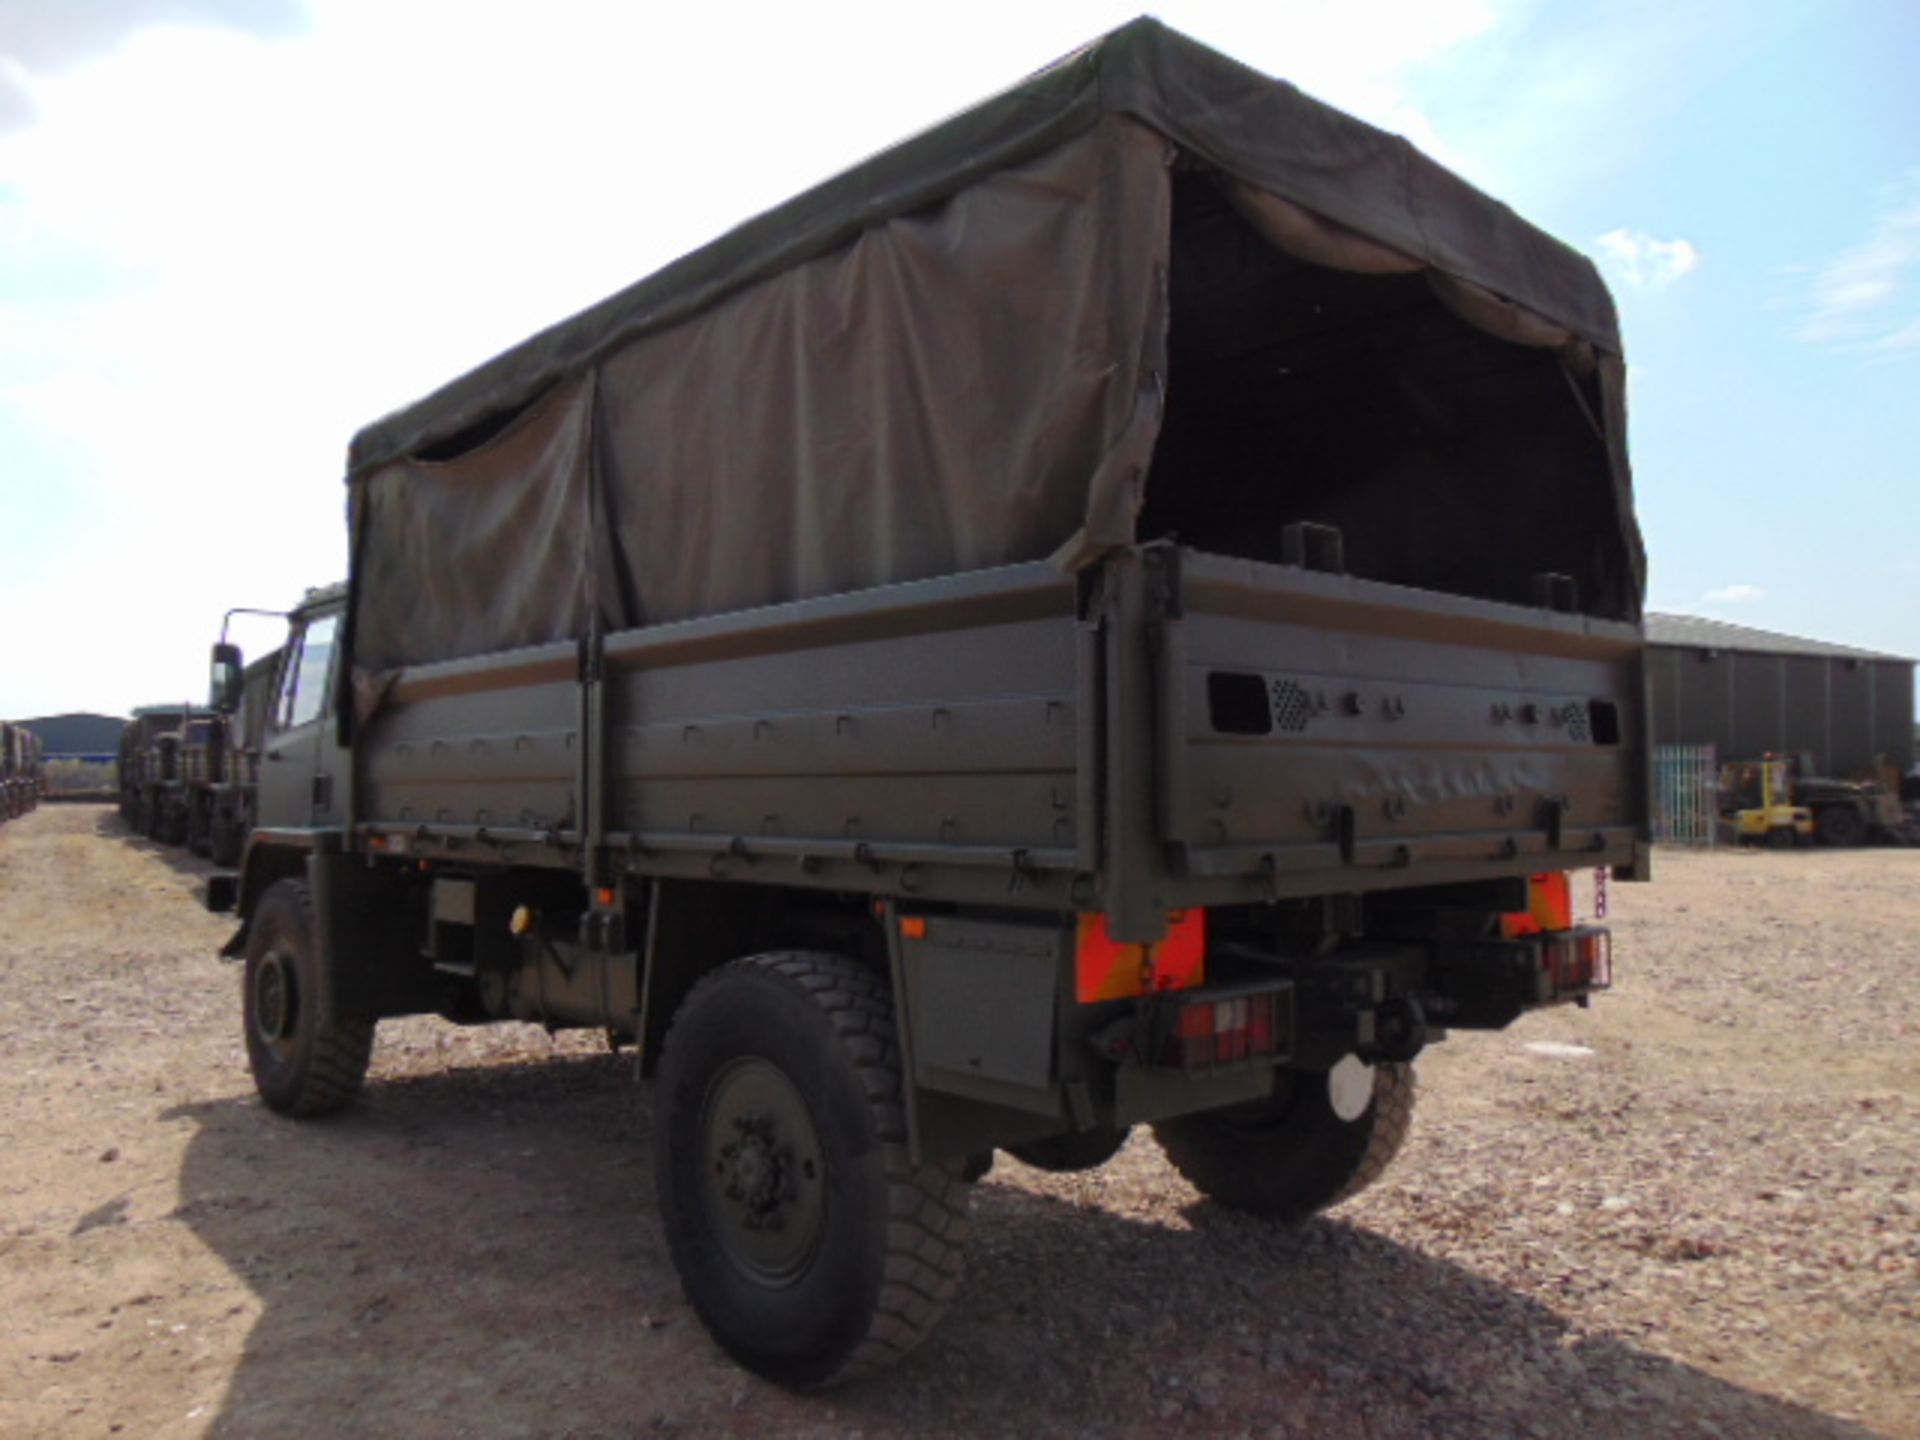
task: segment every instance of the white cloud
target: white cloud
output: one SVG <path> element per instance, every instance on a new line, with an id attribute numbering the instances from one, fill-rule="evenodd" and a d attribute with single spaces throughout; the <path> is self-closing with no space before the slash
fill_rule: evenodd
<path id="1" fill-rule="evenodd" d="M 1839 253 L 1816 270 L 1807 302 L 1808 315 L 1797 331 L 1800 339 L 1825 346 L 1863 350 L 1886 357 L 1920 351 L 1920 171 L 1914 171 L 1892 190 L 1884 211 L 1865 240 Z"/>
<path id="2" fill-rule="evenodd" d="M 608 6 L 601 0 L 548 0 L 538 12 L 441 0 L 384 0 L 379 6 L 314 0 L 130 0 L 113 7 L 49 7 L 38 31 L 7 22 L 37 8 L 0 0 L 0 269 L 13 284 L 0 287 L 0 514 L 33 541 L 0 570 L 0 613 L 60 616 L 20 638 L 0 673 L 0 715 L 131 706 L 197 685 L 219 615 L 229 604 L 285 605 L 344 566 L 342 457 L 352 430 L 811 184 L 1133 17 L 1139 0 L 984 4 L 962 14 L 884 3 L 755 8 L 747 46 L 735 6 Z M 1443 148 L 1403 82 L 1410 71 L 1497 25 L 1496 0 L 1405 0 L 1367 8 L 1166 0 L 1166 23 L 1430 149 Z"/>
<path id="3" fill-rule="evenodd" d="M 1734 583 L 1707 592 L 1703 598 L 1706 603 L 1738 605 L 1756 603 L 1764 599 L 1767 593 L 1762 587 L 1747 583 Z"/>
<path id="4" fill-rule="evenodd" d="M 1602 235 L 1594 243 L 1612 270 L 1632 288 L 1650 290 L 1662 289 L 1695 270 L 1700 258 L 1697 248 L 1685 238 L 1661 240 L 1647 233 L 1620 227 Z"/>

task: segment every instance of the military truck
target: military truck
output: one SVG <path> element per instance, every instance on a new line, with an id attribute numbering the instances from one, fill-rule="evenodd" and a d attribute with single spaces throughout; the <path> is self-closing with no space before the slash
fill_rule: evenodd
<path id="1" fill-rule="evenodd" d="M 186 838 L 186 812 L 181 756 L 184 731 L 192 724 L 204 724 L 209 718 L 204 711 L 196 715 L 191 706 L 177 704 L 136 707 L 122 733 L 118 758 L 122 816 L 137 833 L 165 844 L 182 844 Z"/>
<path id="2" fill-rule="evenodd" d="M 189 815 L 188 845 L 195 853 L 210 857 L 216 865 L 230 866 L 238 862 L 254 820 L 258 786 L 261 740 L 276 678 L 280 652 L 276 650 L 245 667 L 237 709 L 230 715 L 216 714 L 205 742 L 197 747 L 190 737 L 183 753 L 187 780 Z"/>
<path id="3" fill-rule="evenodd" d="M 42 747 L 39 736 L 18 723 L 0 721 L 0 821 L 28 813 L 37 807 L 42 791 Z"/>
<path id="4" fill-rule="evenodd" d="M 1644 879 L 1650 850 L 1641 555 L 1627 466 L 1622 355 L 1611 300 L 1591 264 L 1395 139 L 1143 20 L 759 218 L 358 433 L 348 451 L 350 580 L 295 610 L 263 747 L 258 820 L 238 873 L 209 884 L 209 905 L 237 908 L 244 1042 L 264 1103 L 294 1117 L 339 1110 L 361 1087 L 378 1021 L 413 1013 L 606 1029 L 655 1077 L 653 1171 L 668 1245 L 695 1312 L 742 1365 L 796 1387 L 875 1371 L 923 1340 L 960 1285 L 969 1176 L 1000 1150 L 1054 1169 L 1097 1166 L 1143 1124 L 1205 1196 L 1261 1217 L 1297 1222 L 1377 1177 L 1408 1130 L 1417 1053 L 1452 1028 L 1492 1028 L 1609 985 L 1607 932 L 1575 923 L 1567 876 L 1589 866 Z M 216 648 L 216 709 L 235 703 L 241 655 Z"/>
<path id="5" fill-rule="evenodd" d="M 16 738 L 16 727 L 10 722 L 0 721 L 0 821 L 13 818 L 24 810 L 20 806 L 15 774 L 19 744 Z"/>
<path id="6" fill-rule="evenodd" d="M 29 811 L 36 809 L 47 790 L 47 783 L 44 740 L 39 734 L 22 726 L 15 726 L 22 738 L 23 753 L 22 766 L 26 792 L 25 803 Z"/>
<path id="7" fill-rule="evenodd" d="M 213 714 L 197 717 L 182 728 L 180 748 L 180 802 L 184 811 L 185 846 L 195 855 L 211 855 L 215 791 L 230 793 L 232 788 L 227 779 L 229 739 L 236 717 Z M 237 852 L 217 863 L 232 865 L 238 859 Z"/>

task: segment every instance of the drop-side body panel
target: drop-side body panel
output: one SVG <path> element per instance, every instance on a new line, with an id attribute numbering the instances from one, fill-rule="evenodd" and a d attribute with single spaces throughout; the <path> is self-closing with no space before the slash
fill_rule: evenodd
<path id="1" fill-rule="evenodd" d="M 674 875 L 1114 914 L 1117 933 L 1155 935 L 1167 909 L 1327 893 L 1351 893 L 1588 865 L 1633 866 L 1645 826 L 1640 636 L 1635 626 L 1150 545 L 1121 552 L 1080 585 L 1045 565 L 1019 566 L 615 634 L 599 647 L 547 646 L 402 671 L 356 747 L 358 824 L 422 855 L 458 853 L 463 861 L 581 866 L 588 851 L 602 874 Z"/>

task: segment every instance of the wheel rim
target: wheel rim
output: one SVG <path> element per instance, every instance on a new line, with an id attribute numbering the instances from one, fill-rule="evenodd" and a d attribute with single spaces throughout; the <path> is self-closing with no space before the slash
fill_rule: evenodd
<path id="1" fill-rule="evenodd" d="M 284 1057 L 291 1050 L 298 1019 L 299 1000 L 296 979 L 289 955 L 275 948 L 264 955 L 256 968 L 253 983 L 253 1016 L 255 1033 L 262 1042 L 277 1055 Z"/>
<path id="2" fill-rule="evenodd" d="M 715 1076 L 707 1091 L 700 1122 L 704 1204 L 725 1253 L 738 1268 L 765 1286 L 789 1285 L 807 1271 L 826 1226 L 826 1176 L 822 1148 L 811 1114 L 797 1089 L 778 1066 L 756 1056 L 733 1060 Z"/>

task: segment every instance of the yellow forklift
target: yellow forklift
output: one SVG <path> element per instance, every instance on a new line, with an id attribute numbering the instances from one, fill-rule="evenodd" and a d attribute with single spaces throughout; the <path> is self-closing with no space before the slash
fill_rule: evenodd
<path id="1" fill-rule="evenodd" d="M 1758 761 L 1729 763 L 1722 768 L 1719 785 L 1721 824 L 1725 838 L 1737 843 L 1785 848 L 1813 843 L 1814 821 L 1811 807 L 1794 804 L 1790 760 L 1769 754 Z"/>

